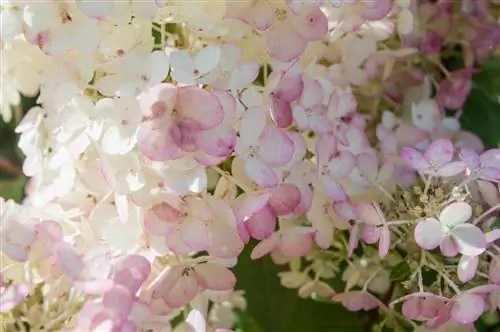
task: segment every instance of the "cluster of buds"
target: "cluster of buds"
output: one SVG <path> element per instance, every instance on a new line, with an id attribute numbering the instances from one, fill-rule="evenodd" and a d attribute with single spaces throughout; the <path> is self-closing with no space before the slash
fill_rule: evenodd
<path id="1" fill-rule="evenodd" d="M 373 328 L 470 327 L 482 313 L 500 307 L 500 231 L 493 221 L 500 208 L 500 149 L 486 149 L 480 139 L 460 126 L 461 111 L 472 85 L 472 77 L 485 59 L 499 52 L 498 6 L 494 1 L 296 0 L 130 0 L 126 1 L 60 0 L 5 0 L 1 5 L 2 98 L 0 108 L 4 121 L 14 121 L 21 95 L 36 98 L 36 103 L 16 125 L 21 151 L 26 155 L 21 169 L 29 179 L 23 203 L 0 200 L 0 230 L 1 250 L 0 307 L 3 329 L 86 331 L 220 331 L 234 330 L 237 313 L 248 308 L 242 291 L 236 289 L 238 276 L 231 271 L 245 247 L 258 240 L 251 253 L 252 260 L 270 254 L 275 263 L 291 267 L 278 275 L 284 287 L 296 289 L 300 297 L 340 302 L 350 311 L 379 309 L 381 320 Z M 459 44 L 466 68 L 449 72 L 441 59 Z M 346 289 L 335 289 L 329 281 L 342 277 Z"/>

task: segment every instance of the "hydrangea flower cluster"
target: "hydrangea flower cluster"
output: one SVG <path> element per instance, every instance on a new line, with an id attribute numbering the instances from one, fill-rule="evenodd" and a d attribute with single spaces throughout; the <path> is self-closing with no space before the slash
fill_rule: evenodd
<path id="1" fill-rule="evenodd" d="M 251 254 L 253 260 L 270 254 L 274 263 L 289 267 L 278 275 L 284 287 L 296 289 L 299 297 L 339 302 L 352 311 L 379 309 L 380 325 L 396 329 L 452 327 L 468 330 L 483 312 L 500 308 L 500 229 L 492 221 L 500 209 L 500 149 L 486 150 L 477 136 L 460 128 L 461 109 L 471 88 L 471 76 L 488 56 L 498 52 L 500 32 L 493 1 L 295 0 L 130 0 L 126 1 L 60 0 L 6 0 L 1 3 L 2 94 L 1 115 L 6 122 L 12 118 L 11 107 L 19 104 L 20 95 L 37 96 L 37 103 L 18 124 L 19 147 L 25 155 L 23 171 L 30 179 L 22 205 L 0 198 L 0 227 L 1 251 L 0 298 L 3 327 L 74 331 L 229 331 L 234 328 L 236 311 L 247 309 L 243 291 L 237 289 L 237 278 L 232 270 L 244 248 L 258 241 Z M 460 44 L 466 68 L 450 72 L 442 65 L 439 54 Z M 329 283 L 335 276 L 345 280 L 345 289 L 333 289 Z"/>

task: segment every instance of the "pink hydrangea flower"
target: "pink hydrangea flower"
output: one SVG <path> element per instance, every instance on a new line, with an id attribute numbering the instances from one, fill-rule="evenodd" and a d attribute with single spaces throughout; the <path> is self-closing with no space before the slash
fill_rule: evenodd
<path id="1" fill-rule="evenodd" d="M 276 252 L 281 256 L 287 258 L 296 258 L 306 256 L 313 248 L 315 229 L 310 227 L 292 227 L 275 232 L 270 236 L 262 241 L 252 250 L 251 257 L 253 259 L 258 259 L 271 252 Z"/>
<path id="2" fill-rule="evenodd" d="M 440 247 L 442 254 L 448 257 L 452 257 L 459 253 L 468 256 L 477 256 L 484 252 L 486 245 L 486 238 L 481 229 L 474 225 L 466 222 L 472 217 L 473 209 L 468 203 L 462 202 L 456 202 L 449 205 L 442 210 L 438 218 L 428 218 L 419 221 L 414 232 L 415 240 L 419 246 L 427 250 L 431 250 Z"/>
<path id="3" fill-rule="evenodd" d="M 432 142 L 423 153 L 413 148 L 406 147 L 401 150 L 401 156 L 406 163 L 414 169 L 424 174 L 435 176 L 447 177 L 456 175 L 464 171 L 467 165 L 462 161 L 452 161 L 454 154 L 454 149 L 452 144 L 449 140 L 443 139 L 439 139 Z"/>
<path id="4" fill-rule="evenodd" d="M 369 311 L 378 308 L 383 308 L 386 306 L 367 291 L 351 291 L 349 292 L 340 293 L 334 295 L 332 299 L 333 301 L 342 303 L 343 306 L 350 311 Z"/>
<path id="5" fill-rule="evenodd" d="M 339 181 L 350 174 L 356 163 L 356 159 L 352 152 L 348 151 L 343 151 L 339 149 L 339 144 L 336 138 L 333 135 L 327 134 L 320 137 L 316 143 L 317 165 L 319 175 L 319 179 L 326 195 L 337 201 L 345 201 L 347 198 L 345 191 Z"/>
<path id="6" fill-rule="evenodd" d="M 452 72 L 447 78 L 440 82 L 436 98 L 438 104 L 441 109 L 446 109 L 444 108 L 455 110 L 462 108 L 470 91 L 472 84 L 472 74 L 478 71 L 473 68 L 466 68 Z"/>
<path id="7" fill-rule="evenodd" d="M 257 1 L 259 2 L 253 2 L 247 7 L 243 8 L 235 13 L 234 17 L 241 19 L 259 30 L 264 30 L 263 35 L 266 48 L 271 56 L 282 62 L 288 62 L 297 58 L 303 53 L 309 41 L 314 41 L 322 39 L 326 35 L 328 28 L 328 22 L 327 18 L 318 5 L 304 6 L 298 12 L 294 12 L 288 4 L 284 5 L 276 3 Z"/>
<path id="8" fill-rule="evenodd" d="M 263 107 L 252 107 L 246 111 L 241 122 L 239 138 L 235 148 L 236 153 L 245 161 L 245 170 L 247 174 L 254 182 L 263 187 L 271 188 L 277 186 L 279 181 L 277 174 L 273 168 L 283 166 L 289 162 L 293 156 L 294 150 L 294 146 L 293 142 L 284 131 L 271 124 L 267 124 L 267 113 Z"/>
<path id="9" fill-rule="evenodd" d="M 232 289 L 235 285 L 236 279 L 233 273 L 225 267 L 213 262 L 194 264 L 185 262 L 166 269 L 153 281 L 148 290 L 151 292 L 152 299 L 161 299 L 169 308 L 179 308 L 192 301 L 199 292 L 203 290 L 227 291 Z"/>
<path id="10" fill-rule="evenodd" d="M 170 84 L 162 83 L 151 88 L 141 98 L 141 108 L 144 114 L 149 116 L 149 120 L 140 125 L 138 133 L 138 145 L 142 153 L 151 160 L 162 161 L 180 158 L 183 154 L 197 151 L 202 148 L 202 133 L 217 126 L 223 121 L 224 111 L 218 99 L 212 94 L 197 87 L 191 86 L 176 87 Z M 218 140 L 212 140 L 213 144 L 219 144 Z M 221 130 L 220 135 L 224 136 L 225 132 Z"/>

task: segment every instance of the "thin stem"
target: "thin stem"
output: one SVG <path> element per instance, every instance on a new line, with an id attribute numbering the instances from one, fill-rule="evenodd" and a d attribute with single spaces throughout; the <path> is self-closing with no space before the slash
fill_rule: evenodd
<path id="1" fill-rule="evenodd" d="M 218 167 L 211 167 L 222 176 L 223 176 L 232 182 L 246 192 L 252 192 L 252 190 L 244 185 L 240 183 L 231 175 L 227 172 L 224 171 Z"/>
<path id="2" fill-rule="evenodd" d="M 378 189 L 388 198 L 393 202 L 397 202 L 395 200 L 390 193 L 377 182 L 375 181 L 371 181 L 374 186 Z"/>
<path id="3" fill-rule="evenodd" d="M 383 268 L 380 268 L 375 271 L 375 272 L 371 274 L 365 283 L 363 287 L 363 291 L 367 291 L 368 286 L 371 282 L 377 275 L 382 269 Z"/>
<path id="4" fill-rule="evenodd" d="M 425 186 L 423 194 L 423 196 L 426 196 L 432 182 L 433 176 L 431 175 L 429 175 L 425 182 Z"/>
<path id="5" fill-rule="evenodd" d="M 475 226 L 478 223 L 487 216 L 492 213 L 499 209 L 500 209 L 500 203 L 498 203 L 498 204 L 492 207 L 481 215 L 474 220 L 473 223 Z"/>
<path id="6" fill-rule="evenodd" d="M 429 267 L 433 269 L 435 271 L 441 276 L 457 295 L 460 295 L 461 293 L 461 292 L 457 285 L 445 274 L 440 269 L 433 265 L 429 265 Z"/>
<path id="7" fill-rule="evenodd" d="M 390 221 L 385 224 L 389 225 L 400 225 L 413 223 L 415 221 L 405 220 L 398 220 L 394 221 Z"/>

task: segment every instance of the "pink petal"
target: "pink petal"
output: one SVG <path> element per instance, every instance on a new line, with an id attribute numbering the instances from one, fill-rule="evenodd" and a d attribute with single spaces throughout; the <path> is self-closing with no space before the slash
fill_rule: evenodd
<path id="1" fill-rule="evenodd" d="M 0 312 L 4 313 L 9 311 L 15 307 L 25 299 L 28 295 L 30 291 L 26 285 L 19 284 L 21 285 L 12 285 L 8 286 L 4 289 L 0 295 Z"/>
<path id="2" fill-rule="evenodd" d="M 266 164 L 261 161 L 257 159 L 246 159 L 244 167 L 246 172 L 249 177 L 256 183 L 260 186 L 266 188 L 271 188 L 277 186 L 279 182 L 279 180 L 274 170 Z"/>
<path id="3" fill-rule="evenodd" d="M 457 255 L 459 251 L 459 249 L 454 237 L 450 236 L 451 235 L 447 235 L 442 238 L 442 239 L 440 243 L 440 250 L 442 254 L 446 257 L 453 257 Z"/>
<path id="4" fill-rule="evenodd" d="M 146 230 L 152 234 L 159 235 L 164 235 L 168 233 L 172 228 L 172 226 L 179 222 L 180 212 L 172 207 L 166 203 L 157 204 L 147 211 L 144 218 L 144 226 Z"/>
<path id="5" fill-rule="evenodd" d="M 281 99 L 277 97 L 272 97 L 272 103 L 271 112 L 273 121 L 275 122 L 278 128 L 285 128 L 291 125 L 293 121 L 293 117 L 292 110 L 290 103 Z"/>
<path id="6" fill-rule="evenodd" d="M 480 169 L 479 174 L 479 178 L 497 183 L 500 182 L 500 167 L 484 167 Z"/>
<path id="7" fill-rule="evenodd" d="M 378 162 L 375 156 L 372 155 L 368 153 L 363 153 L 357 156 L 357 165 L 361 172 L 364 177 L 372 181 L 376 180 L 376 178 L 378 174 Z"/>
<path id="8" fill-rule="evenodd" d="M 465 283 L 473 279 L 475 276 L 477 269 L 479 261 L 478 256 L 467 256 L 463 255 L 460 260 L 458 264 L 458 276 L 459 280 Z"/>
<path id="9" fill-rule="evenodd" d="M 334 135 L 330 134 L 326 134 L 320 136 L 318 140 L 316 141 L 315 150 L 317 158 L 317 162 L 318 166 L 327 164 L 330 160 L 337 150 L 337 141 Z"/>
<path id="10" fill-rule="evenodd" d="M 447 177 L 449 177 L 454 176 L 463 172 L 467 167 L 467 165 L 462 161 L 454 161 L 456 162 L 451 162 L 441 167 L 437 172 L 440 176 Z"/>
<path id="11" fill-rule="evenodd" d="M 232 227 L 223 221 L 214 221 L 209 224 L 210 238 L 210 246 L 208 252 L 212 255 L 216 257 L 225 258 L 231 258 L 236 257 L 240 254 L 243 249 L 243 243 L 236 229 Z"/>
<path id="12" fill-rule="evenodd" d="M 98 19 L 102 19 L 112 12 L 114 6 L 114 2 L 112 1 L 101 2 L 97 2 L 90 0 L 74 0 L 79 9 L 90 18 Z"/>
<path id="13" fill-rule="evenodd" d="M 143 94 L 140 99 L 140 105 L 143 115 L 153 120 L 161 120 L 166 117 L 170 117 L 171 113 L 177 102 L 177 95 L 178 91 L 176 86 L 166 83 L 161 83 L 152 87 Z"/>
<path id="14" fill-rule="evenodd" d="M 252 61 L 250 62 L 245 62 L 238 66 L 232 71 L 230 81 L 230 88 L 239 90 L 246 87 L 254 81 L 257 77 L 259 73 L 260 68 L 258 63 Z"/>
<path id="15" fill-rule="evenodd" d="M 254 145 L 258 140 L 266 126 L 267 118 L 267 113 L 265 109 L 261 107 L 250 107 L 244 114 L 240 126 L 240 137 L 246 144 L 250 145 Z"/>
<path id="16" fill-rule="evenodd" d="M 275 23 L 270 29 L 265 32 L 264 39 L 266 49 L 273 58 L 283 62 L 289 62 L 300 56 L 304 51 L 307 45 L 307 41 L 296 32 L 289 24 L 283 23 Z"/>
<path id="17" fill-rule="evenodd" d="M 473 211 L 471 206 L 465 202 L 455 202 L 445 207 L 440 214 L 439 219 L 443 225 L 451 227 L 452 226 L 464 223 L 469 220 L 472 216 Z"/>
<path id="18" fill-rule="evenodd" d="M 322 182 L 325 194 L 332 199 L 337 202 L 341 202 L 347 200 L 347 196 L 344 189 L 341 184 L 337 182 L 337 181 L 330 178 L 323 177 Z"/>
<path id="19" fill-rule="evenodd" d="M 311 8 L 311 9 L 301 13 L 300 15 L 293 15 L 290 17 L 291 25 L 295 32 L 303 38 L 308 41 L 314 41 L 319 40 L 326 36 L 328 29 L 328 20 L 327 18 L 320 8 Z"/>
<path id="20" fill-rule="evenodd" d="M 213 263 L 206 263 L 195 266 L 196 276 L 199 283 L 202 288 L 207 289 L 219 291 L 227 291 L 233 289 L 236 283 L 236 277 L 230 270 L 223 266 L 218 265 Z"/>
<path id="21" fill-rule="evenodd" d="M 201 128 L 206 130 L 214 127 L 220 123 L 223 120 L 224 114 L 222 106 L 214 95 L 202 89 L 195 87 L 186 86 L 178 88 L 178 94 L 176 108 L 180 115 L 185 119 L 193 120 L 199 124 Z"/>
<path id="22" fill-rule="evenodd" d="M 378 242 L 380 238 L 381 234 L 381 228 L 373 225 L 363 225 L 362 228 L 362 240 L 368 244 L 374 244 Z"/>
<path id="23" fill-rule="evenodd" d="M 166 305 L 173 309 L 182 307 L 194 299 L 199 289 L 198 283 L 196 278 L 189 276 L 181 276 L 177 280 L 173 286 L 163 297 L 163 299 Z"/>
<path id="24" fill-rule="evenodd" d="M 244 14 L 243 18 L 245 22 L 254 27 L 260 30 L 266 30 L 272 25 L 275 20 L 274 12 L 271 7 L 267 4 L 257 2 L 251 4 L 250 8 L 246 8 Z"/>
<path id="25" fill-rule="evenodd" d="M 438 168 L 448 163 L 452 160 L 454 152 L 453 144 L 449 140 L 445 139 L 437 139 L 430 144 L 427 148 L 425 152 L 425 159 L 430 163 L 435 163 Z"/>
<path id="26" fill-rule="evenodd" d="M 273 251 L 277 247 L 280 237 L 279 233 L 275 232 L 270 236 L 262 241 L 254 247 L 251 253 L 251 259 L 255 260 L 260 258 Z"/>
<path id="27" fill-rule="evenodd" d="M 471 256 L 476 256 L 482 254 L 485 250 L 487 245 L 485 236 L 481 229 L 474 225 L 470 224 L 462 224 L 457 226 L 452 229 L 451 233 L 458 247 L 460 253 L 464 255 Z"/>
<path id="28" fill-rule="evenodd" d="M 223 125 L 203 132 L 197 136 L 196 146 L 203 150 L 208 154 L 215 157 L 225 157 L 229 155 L 233 150 L 236 144 L 237 138 L 236 133 L 232 127 L 228 125 Z"/>
<path id="29" fill-rule="evenodd" d="M 200 311 L 196 309 L 192 309 L 189 314 L 186 320 L 185 332 L 206 332 L 206 327 L 207 329 L 205 317 L 203 315 Z"/>
<path id="30" fill-rule="evenodd" d="M 195 251 L 203 251 L 208 249 L 209 245 L 209 239 L 208 228 L 204 221 L 193 218 L 186 218 L 182 223 L 181 229 L 181 233 L 183 242 Z"/>
<path id="31" fill-rule="evenodd" d="M 155 287 L 152 293 L 152 297 L 153 299 L 162 297 L 170 291 L 175 285 L 181 276 L 184 268 L 184 266 L 172 266 L 174 267 L 169 267 L 165 270 L 157 277 L 158 283 Z"/>
<path id="32" fill-rule="evenodd" d="M 389 14 L 393 7 L 393 0 L 380 0 L 375 3 L 372 3 L 371 0 L 363 1 L 364 6 L 362 6 L 356 11 L 359 16 L 366 20 L 372 21 L 381 20 Z"/>
<path id="33" fill-rule="evenodd" d="M 155 161 L 163 161 L 175 159 L 179 157 L 179 148 L 173 141 L 169 134 L 169 128 L 157 129 L 154 128 L 155 124 L 151 121 L 148 121 L 141 124 L 138 131 L 137 136 L 139 150 L 148 158 Z"/>
<path id="34" fill-rule="evenodd" d="M 266 238 L 271 235 L 274 231 L 276 226 L 276 217 L 270 208 L 267 207 L 256 213 L 256 214 L 251 218 L 246 222 L 246 226 L 250 235 L 254 238 L 258 240 L 262 240 Z"/>
<path id="35" fill-rule="evenodd" d="M 474 323 L 481 315 L 485 310 L 485 303 L 482 297 L 478 295 L 467 293 L 463 293 L 458 297 L 451 310 L 451 317 L 457 322 L 463 324 L 467 324 Z"/>
<path id="36" fill-rule="evenodd" d="M 354 206 L 354 210 L 357 216 L 362 222 L 367 224 L 376 226 L 381 225 L 385 222 L 384 221 L 378 211 L 374 204 L 377 203 L 359 202 Z"/>
<path id="37" fill-rule="evenodd" d="M 331 176 L 336 179 L 341 179 L 349 175 L 356 164 L 356 158 L 351 152 L 347 151 L 341 151 L 336 157 L 331 160 L 330 164 L 330 168 Z"/>
<path id="38" fill-rule="evenodd" d="M 272 195 L 270 201 L 269 199 L 269 204 L 271 208 L 277 216 L 285 215 L 292 213 L 297 206 L 300 202 L 301 198 L 301 194 L 297 186 L 288 183 L 284 183 L 275 188 L 271 190 Z"/>
<path id="39" fill-rule="evenodd" d="M 312 115 L 309 119 L 309 126 L 311 130 L 318 134 L 324 134 L 332 132 L 333 129 L 333 125 L 326 115 Z M 324 108 L 323 104 L 319 107 Z"/>
<path id="40" fill-rule="evenodd" d="M 479 155 L 473 150 L 469 148 L 462 148 L 460 152 L 460 158 L 467 163 L 467 165 L 471 170 L 475 170 L 479 168 L 480 164 L 480 162 Z"/>
<path id="41" fill-rule="evenodd" d="M 402 306 L 402 314 L 408 319 L 413 320 L 417 320 L 422 314 L 422 300 L 419 298 L 415 297 L 411 297 L 405 301 L 404 302 Z"/>
<path id="42" fill-rule="evenodd" d="M 319 247 L 323 249 L 327 249 L 331 246 L 333 239 L 334 228 L 330 221 L 325 218 L 320 221 L 314 223 L 313 226 L 316 231 L 314 235 L 314 240 Z"/>
<path id="43" fill-rule="evenodd" d="M 271 193 L 265 193 L 256 196 L 248 194 L 240 196 L 233 204 L 233 209 L 235 213 L 238 222 L 244 222 L 250 219 L 254 215 L 258 212 L 262 210 L 268 203 L 271 197 Z"/>
<path id="44" fill-rule="evenodd" d="M 65 274 L 72 278 L 77 278 L 83 271 L 85 267 L 83 260 L 79 253 L 78 253 L 74 247 L 64 242 L 60 242 L 52 246 L 52 251 L 57 264 Z"/>
<path id="45" fill-rule="evenodd" d="M 430 165 L 423 154 L 417 150 L 412 148 L 408 148 L 406 147 L 401 149 L 401 156 L 406 163 L 411 167 L 416 170 L 420 171 L 427 170 L 430 166 Z"/>
<path id="46" fill-rule="evenodd" d="M 359 224 L 355 224 L 351 227 L 350 234 L 348 245 L 348 257 L 351 257 L 354 252 L 354 250 L 358 247 L 359 243 L 359 236 L 360 226 Z"/>
<path id="47" fill-rule="evenodd" d="M 382 258 L 386 257 L 389 251 L 390 247 L 390 232 L 389 228 L 387 226 L 383 227 L 382 228 L 382 229 L 379 242 L 379 257 Z"/>
<path id="48" fill-rule="evenodd" d="M 293 156 L 294 150 L 294 144 L 293 142 L 284 131 L 272 126 L 267 126 L 262 135 L 259 141 L 260 149 L 260 155 L 263 161 L 268 165 L 273 167 L 286 165 L 290 161 Z"/>
<path id="49" fill-rule="evenodd" d="M 305 79 L 302 94 L 299 101 L 300 105 L 306 109 L 308 109 L 320 104 L 323 98 L 323 89 L 321 85 L 317 80 L 313 79 Z"/>
<path id="50" fill-rule="evenodd" d="M 310 253 L 313 247 L 313 239 L 308 232 L 305 234 L 286 234 L 282 235 L 278 248 L 279 252 L 286 258 L 298 258 L 303 257 Z M 305 231 L 310 232 L 310 229 Z"/>
<path id="51" fill-rule="evenodd" d="M 437 220 L 433 218 L 429 218 L 420 221 L 415 228 L 414 235 L 416 243 L 421 247 L 425 249 L 430 250 L 437 248 L 443 238 L 443 229 L 441 223 Z"/>
<path id="52" fill-rule="evenodd" d="M 137 292 L 142 284 L 148 277 L 151 271 L 151 265 L 149 261 L 144 257 L 139 255 L 130 255 L 123 259 L 120 263 L 119 269 L 115 273 L 113 280 L 115 283 L 121 285 L 125 287 L 133 294 Z"/>
<path id="53" fill-rule="evenodd" d="M 489 274 L 491 282 L 495 284 L 500 284 L 500 258 L 497 257 L 497 258 L 492 261 L 490 265 Z"/>
<path id="54" fill-rule="evenodd" d="M 116 285 L 104 294 L 102 303 L 105 308 L 112 311 L 122 317 L 122 319 L 127 317 L 129 313 L 132 308 L 133 301 L 133 297 L 129 290 L 122 286 Z"/>

